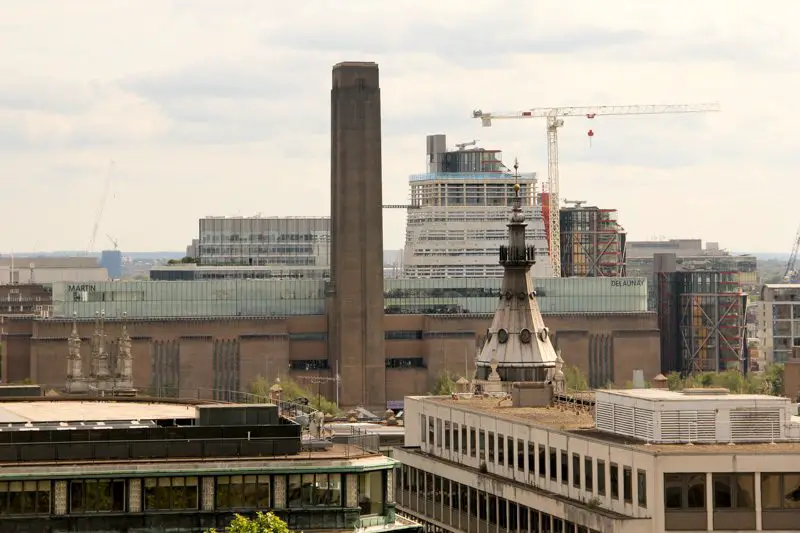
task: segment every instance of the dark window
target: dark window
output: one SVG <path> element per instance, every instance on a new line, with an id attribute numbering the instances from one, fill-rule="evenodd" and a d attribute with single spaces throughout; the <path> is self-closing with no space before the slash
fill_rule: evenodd
<path id="1" fill-rule="evenodd" d="M 271 491 L 270 476 L 266 475 L 239 475 L 235 476 L 216 476 L 215 500 L 217 509 L 258 509 L 269 508 Z"/>
<path id="2" fill-rule="evenodd" d="M 623 498 L 626 503 L 632 503 L 632 469 L 629 467 L 623 467 Z"/>
<path id="3" fill-rule="evenodd" d="M 498 434 L 498 465 L 505 465 L 505 438 L 503 434 Z"/>
<path id="4" fill-rule="evenodd" d="M 597 459 L 597 494 L 603 497 L 606 493 L 606 482 L 605 461 Z"/>
<path id="5" fill-rule="evenodd" d="M 520 472 L 525 470 L 525 447 L 523 439 L 517 439 L 517 468 Z"/>
<path id="6" fill-rule="evenodd" d="M 486 455 L 486 432 L 482 430 L 478 430 L 479 444 L 479 456 L 481 461 L 485 461 Z"/>
<path id="7" fill-rule="evenodd" d="M 514 462 L 514 442 L 513 438 L 509 436 L 507 439 L 507 465 L 509 468 L 513 468 Z"/>
<path id="8" fill-rule="evenodd" d="M 440 448 L 441 448 L 443 443 L 442 424 L 442 420 L 438 418 L 436 420 L 436 446 Z"/>
<path id="9" fill-rule="evenodd" d="M 558 481 L 558 466 L 557 449 L 550 447 L 549 450 L 549 474 L 550 480 L 554 481 Z"/>
<path id="10" fill-rule="evenodd" d="M 611 498 L 618 500 L 619 498 L 619 469 L 617 463 L 610 463 L 610 470 Z"/>
<path id="11" fill-rule="evenodd" d="M 357 495 L 357 499 L 362 515 L 383 514 L 384 510 L 385 496 L 385 471 L 376 471 L 359 474 L 358 478 Z"/>
<path id="12" fill-rule="evenodd" d="M 420 357 L 412 357 L 410 358 L 390 358 L 386 359 L 386 368 L 396 369 L 419 368 L 425 368 L 424 358 Z"/>
<path id="13" fill-rule="evenodd" d="M 680 474 L 664 474 L 664 487 L 665 509 L 705 509 L 706 476 L 702 473 L 684 473 Z"/>
<path id="14" fill-rule="evenodd" d="M 584 490 L 588 492 L 593 492 L 593 465 L 592 458 L 588 457 L 584 457 L 584 482 L 585 486 Z"/>
<path id="15" fill-rule="evenodd" d="M 546 477 L 546 461 L 545 446 L 539 443 L 538 448 L 538 472 L 540 477 Z"/>
<path id="16" fill-rule="evenodd" d="M 451 430 L 450 421 L 446 420 L 444 422 L 444 450 L 450 450 Z"/>
<path id="17" fill-rule="evenodd" d="M 714 502 L 714 509 L 755 509 L 754 496 L 754 474 L 712 474 Z"/>
<path id="18" fill-rule="evenodd" d="M 494 462 L 495 458 L 495 434 L 492 432 L 487 432 L 488 448 L 488 462 Z"/>
<path id="19" fill-rule="evenodd" d="M 421 442 L 424 443 L 426 442 L 426 433 L 427 435 L 426 426 L 426 416 L 424 415 L 420 415 L 420 420 L 421 438 Z"/>
<path id="20" fill-rule="evenodd" d="M 100 479 L 70 480 L 70 513 L 103 513 L 124 512 L 126 508 L 126 499 L 125 480 L 121 479 L 114 480 Z"/>
<path id="21" fill-rule="evenodd" d="M 572 458 L 572 482 L 574 487 L 579 488 L 581 487 L 580 457 L 579 454 L 573 453 Z"/>
<path id="22" fill-rule="evenodd" d="M 569 484 L 569 465 L 567 452 L 562 449 L 560 453 L 561 471 L 561 480 L 562 484 Z"/>
<path id="23" fill-rule="evenodd" d="M 638 504 L 643 507 L 647 507 L 647 493 L 646 472 L 643 470 L 637 470 L 637 494 Z"/>
<path id="24" fill-rule="evenodd" d="M 290 361 L 290 370 L 303 371 L 320 370 L 324 370 L 329 368 L 328 359 L 321 359 L 319 360 L 294 360 Z"/>
<path id="25" fill-rule="evenodd" d="M 800 509 L 800 473 L 761 473 L 761 488 L 762 508 L 766 510 L 791 509 Z"/>
<path id="26" fill-rule="evenodd" d="M 31 481 L 18 481 L 0 482 L 0 516 L 4 515 L 39 514 L 48 515 L 51 511 L 51 481 Z"/>
<path id="27" fill-rule="evenodd" d="M 453 424 L 452 439 L 452 448 L 454 452 L 459 453 L 459 424 L 455 423 Z"/>
<path id="28" fill-rule="evenodd" d="M 434 427 L 434 418 L 432 417 L 428 417 L 428 444 L 433 445 L 435 444 Z"/>
<path id="29" fill-rule="evenodd" d="M 161 477 L 159 478 L 144 478 L 144 510 L 198 510 L 198 477 Z"/>
<path id="30" fill-rule="evenodd" d="M 469 437 L 470 457 L 476 457 L 476 432 L 475 428 L 471 427 L 469 429 Z"/>
<path id="31" fill-rule="evenodd" d="M 466 456 L 468 452 L 468 429 L 466 425 L 461 425 L 461 453 Z"/>

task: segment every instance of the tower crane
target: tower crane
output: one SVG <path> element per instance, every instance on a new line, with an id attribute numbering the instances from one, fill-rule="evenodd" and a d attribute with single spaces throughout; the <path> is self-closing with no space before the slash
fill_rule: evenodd
<path id="1" fill-rule="evenodd" d="M 91 238 L 87 249 L 87 253 L 92 253 L 94 247 L 101 219 L 106 205 L 112 179 L 115 162 L 112 160 L 109 164 L 108 170 L 104 182 L 104 186 L 97 213 L 94 222 Z"/>
<path id="2" fill-rule="evenodd" d="M 545 118 L 548 146 L 549 221 L 549 248 L 554 277 L 561 277 L 560 238 L 560 218 L 558 140 L 557 130 L 565 124 L 562 117 L 583 116 L 590 119 L 603 115 L 646 115 L 680 113 L 694 113 L 720 111 L 719 104 L 710 103 L 706 104 L 676 105 L 643 105 L 536 108 L 521 111 L 496 113 L 479 110 L 473 111 L 473 118 L 481 119 L 483 128 L 491 126 L 494 119 L 518 119 Z M 589 130 L 589 138 L 595 134 Z"/>

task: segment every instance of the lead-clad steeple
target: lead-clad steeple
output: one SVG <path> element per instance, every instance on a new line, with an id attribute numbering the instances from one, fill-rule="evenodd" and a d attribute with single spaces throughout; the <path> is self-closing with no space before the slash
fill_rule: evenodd
<path id="1" fill-rule="evenodd" d="M 522 201 L 519 184 L 515 184 L 510 221 L 507 225 L 509 231 L 508 244 L 500 247 L 499 262 L 504 268 L 504 277 L 495 314 L 484 343 L 476 361 L 477 379 L 492 382 L 543 382 L 550 378 L 558 357 L 552 345 L 548 329 L 545 325 L 536 300 L 536 294 L 530 274 L 531 266 L 535 264 L 535 246 L 526 246 L 525 237 L 526 224 L 522 208 Z M 515 161 L 514 169 L 517 176 L 518 165 Z"/>

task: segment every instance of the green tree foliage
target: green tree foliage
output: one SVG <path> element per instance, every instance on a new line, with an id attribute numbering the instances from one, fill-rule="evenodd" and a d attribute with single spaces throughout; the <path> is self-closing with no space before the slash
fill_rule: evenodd
<path id="1" fill-rule="evenodd" d="M 452 394 L 458 392 L 456 383 L 448 372 L 443 372 L 438 376 L 433 390 L 431 394 L 437 396 L 451 395 Z"/>
<path id="2" fill-rule="evenodd" d="M 293 401 L 299 398 L 307 398 L 311 407 L 327 414 L 336 415 L 340 413 L 338 406 L 324 396 L 317 393 L 316 386 L 314 388 L 306 387 L 289 378 L 282 378 L 280 384 L 282 388 L 281 399 L 285 401 Z M 248 392 L 259 397 L 264 398 L 264 401 L 269 401 L 270 395 L 270 389 L 273 384 L 268 382 L 265 378 L 259 375 L 248 385 Z"/>
<path id="3" fill-rule="evenodd" d="M 237 514 L 234 519 L 226 529 L 227 533 L 292 533 L 289 529 L 287 523 L 282 520 L 271 512 L 263 513 L 259 511 L 254 518 L 248 518 Z M 217 533 L 217 529 L 211 529 L 206 533 Z"/>
<path id="4" fill-rule="evenodd" d="M 585 376 L 577 366 L 565 364 L 562 369 L 565 379 L 565 385 L 567 390 L 576 391 L 584 391 L 588 390 L 588 382 Z"/>
<path id="5" fill-rule="evenodd" d="M 783 364 L 774 364 L 769 366 L 762 372 L 752 372 L 746 375 L 736 370 L 729 370 L 717 373 L 711 372 L 704 372 L 685 377 L 677 373 L 672 373 L 667 376 L 667 382 L 670 390 L 681 390 L 687 388 L 724 387 L 735 393 L 780 395 L 784 394 L 783 385 Z"/>

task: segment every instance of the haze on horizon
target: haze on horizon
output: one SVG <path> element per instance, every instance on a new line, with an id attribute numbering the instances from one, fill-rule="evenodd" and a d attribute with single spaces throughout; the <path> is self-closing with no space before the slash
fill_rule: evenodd
<path id="1" fill-rule="evenodd" d="M 799 220 L 793 200 L 800 192 L 793 106 L 800 84 L 800 38 L 794 24 L 800 17 L 800 4 L 770 0 L 757 4 L 740 1 L 646 3 L 617 0 L 425 2 L 414 0 L 398 3 L 350 0 L 346 4 L 325 0 L 289 3 L 259 0 L 83 0 L 79 2 L 41 0 L 5 4 L 0 22 L 0 47 L 11 52 L 0 56 L 0 169 L 6 177 L 3 209 L 10 223 L 0 238 L 0 252 L 86 249 L 111 159 L 117 162 L 95 249 L 110 247 L 106 233 L 117 239 L 122 250 L 182 250 L 197 233 L 197 218 L 208 215 L 321 216 L 329 213 L 330 66 L 342 60 L 376 60 L 381 67 L 384 203 L 406 203 L 408 175 L 425 171 L 425 135 L 446 132 L 450 144 L 478 139 L 481 147 L 503 149 L 507 163 L 518 157 L 522 170 L 547 177 L 545 131 L 542 120 L 498 121 L 491 129 L 470 118 L 472 110 L 513 111 L 532 107 L 720 102 L 724 112 L 698 115 L 570 118 L 560 132 L 561 196 L 617 210 L 630 239 L 701 238 L 735 251 L 789 253 Z M 385 210 L 385 249 L 403 247 L 405 211 Z M 587 130 L 595 131 L 590 147 Z"/>

